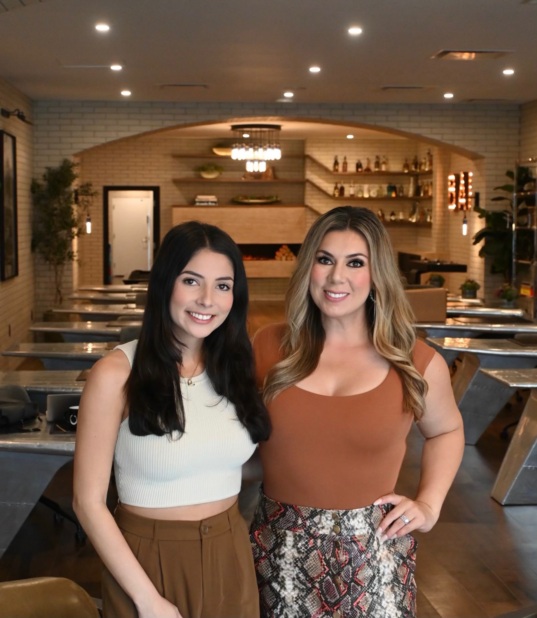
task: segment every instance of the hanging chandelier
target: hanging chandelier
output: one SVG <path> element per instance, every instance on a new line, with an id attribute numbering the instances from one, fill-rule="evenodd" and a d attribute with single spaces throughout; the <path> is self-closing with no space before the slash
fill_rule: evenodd
<path id="1" fill-rule="evenodd" d="M 265 172 L 267 169 L 267 161 L 281 160 L 281 150 L 279 142 L 279 133 L 281 129 L 281 125 L 265 124 L 239 124 L 230 126 L 235 136 L 231 152 L 231 159 L 246 162 L 246 168 L 247 172 Z"/>

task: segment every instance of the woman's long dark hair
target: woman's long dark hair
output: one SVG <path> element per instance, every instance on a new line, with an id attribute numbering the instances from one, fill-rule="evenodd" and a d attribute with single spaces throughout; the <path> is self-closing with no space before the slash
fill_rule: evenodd
<path id="1" fill-rule="evenodd" d="M 129 429 L 135 435 L 181 435 L 185 430 L 185 419 L 178 366 L 182 364 L 181 342 L 176 337 L 170 313 L 170 302 L 176 279 L 196 253 L 205 248 L 228 257 L 233 266 L 234 276 L 232 308 L 226 320 L 203 341 L 203 358 L 208 376 L 216 392 L 234 404 L 238 418 L 249 432 L 254 443 L 267 439 L 271 430 L 267 412 L 256 386 L 252 349 L 246 326 L 248 303 L 247 279 L 239 248 L 228 234 L 215 226 L 194 221 L 174 226 L 163 239 L 150 274 L 144 318 L 130 374 L 125 387 L 129 416 Z"/>

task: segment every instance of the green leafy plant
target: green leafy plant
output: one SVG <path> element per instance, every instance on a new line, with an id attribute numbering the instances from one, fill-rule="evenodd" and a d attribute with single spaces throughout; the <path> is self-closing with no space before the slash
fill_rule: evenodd
<path id="1" fill-rule="evenodd" d="M 500 195 L 493 197 L 492 201 L 506 201 L 510 204 L 504 210 L 487 210 L 477 206 L 473 207 L 480 217 L 485 220 L 485 226 L 475 234 L 472 241 L 474 245 L 484 242 L 479 251 L 479 256 L 491 258 L 490 269 L 491 274 L 502 274 L 505 280 L 509 281 L 512 259 L 512 221 L 513 217 L 512 196 L 514 189 L 514 171 L 508 170 L 505 175 L 512 182 L 495 187 L 494 191 L 501 191 Z"/>
<path id="2" fill-rule="evenodd" d="M 443 287 L 443 286 L 445 282 L 445 278 L 440 274 L 434 273 L 436 274 L 431 274 L 427 281 L 428 284 L 435 287 Z"/>
<path id="3" fill-rule="evenodd" d="M 508 182 L 493 188 L 500 193 L 492 198 L 492 202 L 503 202 L 506 207 L 502 210 L 488 210 L 478 207 L 474 207 L 474 211 L 478 213 L 479 217 L 485 220 L 485 226 L 473 236 L 473 245 L 484 242 L 479 251 L 479 256 L 491 258 L 490 269 L 491 274 L 502 274 L 505 281 L 510 281 L 513 252 L 513 234 L 512 227 L 514 216 L 514 200 L 516 198 L 517 224 L 521 224 L 519 219 L 528 217 L 529 210 L 534 204 L 534 191 L 529 189 L 535 181 L 531 175 L 531 169 L 521 166 L 517 168 L 515 194 L 515 171 L 507 170 L 505 174 Z M 516 252 L 520 255 L 526 250 L 521 241 Z"/>
<path id="4" fill-rule="evenodd" d="M 91 183 L 80 184 L 77 188 L 73 186 L 78 177 L 75 169 L 77 164 L 65 158 L 58 167 L 47 167 L 40 180 L 32 180 L 31 189 L 33 208 L 32 235 L 32 250 L 38 253 L 54 271 L 55 302 L 61 304 L 63 300 L 62 286 L 65 264 L 77 258 L 73 249 L 73 240 L 85 232 L 85 222 L 92 200 L 96 194 Z"/>
<path id="5" fill-rule="evenodd" d="M 518 289 L 514 287 L 507 283 L 504 283 L 497 292 L 497 296 L 502 299 L 506 301 L 510 302 L 518 298 L 519 294 Z"/>
<path id="6" fill-rule="evenodd" d="M 481 286 L 476 280 L 470 279 L 466 279 L 460 286 L 461 291 L 475 291 L 479 290 Z"/>

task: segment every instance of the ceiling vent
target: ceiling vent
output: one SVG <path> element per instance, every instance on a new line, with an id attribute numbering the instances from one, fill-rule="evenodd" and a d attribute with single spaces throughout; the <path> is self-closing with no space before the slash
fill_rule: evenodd
<path id="1" fill-rule="evenodd" d="M 433 55 L 431 59 L 448 60 L 453 60 L 472 61 L 484 59 L 497 59 L 513 52 L 505 50 L 441 50 Z"/>

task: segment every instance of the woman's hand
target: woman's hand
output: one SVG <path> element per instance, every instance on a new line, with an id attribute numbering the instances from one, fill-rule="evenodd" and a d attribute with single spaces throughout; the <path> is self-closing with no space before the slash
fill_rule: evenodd
<path id="1" fill-rule="evenodd" d="M 139 618 L 183 618 L 176 606 L 163 597 L 159 596 L 150 603 L 141 607 L 137 607 Z"/>
<path id="2" fill-rule="evenodd" d="M 376 505 L 393 504 L 394 508 L 384 517 L 378 528 L 376 533 L 381 540 L 394 538 L 403 536 L 413 531 L 426 532 L 430 531 L 438 519 L 438 514 L 434 513 L 433 509 L 425 502 L 417 500 L 412 500 L 404 496 L 392 493 L 380 497 L 373 503 Z"/>

